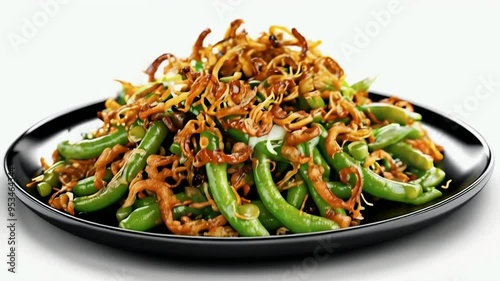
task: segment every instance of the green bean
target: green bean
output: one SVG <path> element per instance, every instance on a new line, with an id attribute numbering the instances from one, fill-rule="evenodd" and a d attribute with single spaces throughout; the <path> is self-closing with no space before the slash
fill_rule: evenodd
<path id="1" fill-rule="evenodd" d="M 417 197 L 412 199 L 406 199 L 399 201 L 401 202 L 414 205 L 420 205 L 425 204 L 441 196 L 442 196 L 442 192 L 437 189 L 432 187 L 428 191 L 423 193 Z"/>
<path id="2" fill-rule="evenodd" d="M 412 181 L 409 182 L 419 184 L 425 189 L 426 188 L 434 187 L 438 185 L 444 180 L 445 176 L 445 172 L 441 169 L 436 167 L 432 167 L 432 168 L 424 172 L 424 174 L 418 178 Z"/>
<path id="3" fill-rule="evenodd" d="M 324 173 L 323 174 L 323 178 L 325 181 L 329 181 L 330 180 L 331 168 L 321 154 L 319 150 L 315 147 L 312 152 L 313 158 L 313 162 L 318 165 L 320 165 L 323 169 Z"/>
<path id="4" fill-rule="evenodd" d="M 271 212 L 269 212 L 262 202 L 263 201 L 257 200 L 252 200 L 252 204 L 256 205 L 259 209 L 259 214 L 258 218 L 259 220 L 267 230 L 271 231 L 275 231 L 280 228 L 284 226 L 278 219 L 273 216 Z"/>
<path id="5" fill-rule="evenodd" d="M 195 72 L 199 72 L 203 71 L 204 65 L 203 67 L 203 62 L 201 61 L 196 61 L 194 66 L 194 70 Z"/>
<path id="6" fill-rule="evenodd" d="M 117 212 L 116 213 L 116 217 L 117 221 L 121 221 L 129 216 L 133 210 L 133 207 L 131 206 L 127 206 L 129 207 L 122 207 L 118 208 Z"/>
<path id="7" fill-rule="evenodd" d="M 363 177 L 363 190 L 374 196 L 389 200 L 401 202 L 411 199 L 417 198 L 422 192 L 422 186 L 418 185 L 418 184 L 398 182 L 384 178 L 380 176 L 372 171 L 361 166 L 345 152 L 337 152 L 332 156 L 328 155 L 325 144 L 325 140 L 328 133 L 324 127 L 319 124 L 314 124 L 319 127 L 321 131 L 319 144 L 318 146 L 328 164 L 338 171 L 350 167 L 356 167 L 361 173 Z"/>
<path id="8" fill-rule="evenodd" d="M 146 231 L 151 229 L 158 225 L 163 223 L 158 203 L 155 203 L 136 209 L 126 218 L 119 222 L 119 227 L 125 229 L 140 231 Z"/>
<path id="9" fill-rule="evenodd" d="M 390 145 L 383 149 L 385 150 L 401 160 L 405 163 L 414 167 L 425 171 L 430 169 L 434 166 L 432 157 L 421 152 L 421 151 L 414 148 L 409 144 L 401 142 Z"/>
<path id="10" fill-rule="evenodd" d="M 64 161 L 59 161 L 55 163 L 45 171 L 44 171 L 43 175 L 40 176 L 36 178 L 36 180 L 40 180 L 41 178 L 41 181 L 37 183 L 37 190 L 39 194 L 41 197 L 45 197 L 51 194 L 53 188 L 57 188 L 60 184 L 59 179 L 59 175 L 55 170 L 63 165 L 64 165 Z"/>
<path id="11" fill-rule="evenodd" d="M 226 131 L 226 132 L 228 136 L 237 142 L 242 142 L 248 144 L 249 138 L 248 134 L 246 134 L 236 129 L 231 128 Z"/>
<path id="12" fill-rule="evenodd" d="M 125 94 L 126 94 L 124 89 L 123 89 L 119 91 L 116 98 L 117 103 L 121 105 L 125 105 L 126 103 L 126 99 Z"/>
<path id="13" fill-rule="evenodd" d="M 270 167 L 270 160 L 267 155 L 270 153 L 267 150 L 264 142 L 261 142 L 256 145 L 253 157 L 254 159 L 253 163 L 254 165 L 253 170 L 257 191 L 265 207 L 280 221 L 291 231 L 295 233 L 313 232 L 337 229 L 339 228 L 338 224 L 328 219 L 301 212 L 296 208 L 286 202 L 279 191 L 274 182 Z"/>
<path id="14" fill-rule="evenodd" d="M 287 162 L 277 161 L 273 172 L 276 177 L 280 177 L 284 175 L 289 170 L 291 166 L 290 163 Z"/>
<path id="15" fill-rule="evenodd" d="M 381 103 L 372 103 L 358 107 L 361 111 L 366 112 L 370 112 L 380 121 L 384 121 L 386 120 L 392 123 L 399 123 L 400 125 L 404 125 L 409 124 L 415 121 L 419 121 L 423 118 L 419 113 L 411 112 L 405 109 L 391 104 Z"/>
<path id="16" fill-rule="evenodd" d="M 176 206 L 173 210 L 174 219 L 178 219 L 183 216 L 191 216 L 189 215 L 197 216 L 201 215 L 203 218 L 208 219 L 214 218 L 221 214 L 213 210 L 212 206 L 208 206 L 201 208 L 196 208 L 190 207 L 186 205 Z M 198 189 L 190 187 L 191 191 L 186 188 L 186 192 L 180 192 L 175 195 L 176 199 L 180 202 L 190 201 L 194 203 L 199 203 L 206 202 L 207 199 Z M 193 193 L 193 190 L 198 191 Z M 202 185 L 199 187 L 201 188 L 204 186 Z"/>
<path id="17" fill-rule="evenodd" d="M 304 162 L 299 168 L 299 173 L 301 177 L 304 181 L 312 198 L 320 213 L 323 217 L 329 212 L 339 213 L 342 214 L 346 214 L 345 210 L 341 208 L 332 208 L 329 203 L 324 200 L 321 196 L 316 189 L 314 183 L 310 179 L 308 174 L 309 164 Z M 304 155 L 308 155 L 310 150 L 310 146 L 306 143 L 302 143 L 297 146 L 297 149 Z M 329 167 L 325 159 L 319 153 L 313 161 L 317 165 L 325 165 Z M 312 151 L 319 151 L 315 146 Z M 337 197 L 341 197 L 339 195 L 334 193 Z M 325 179 L 325 177 L 322 178 L 327 181 L 330 179 Z M 333 188 L 332 192 L 337 190 Z"/>
<path id="18" fill-rule="evenodd" d="M 421 128 L 421 122 L 415 122 L 409 127 L 413 128 L 407 136 L 408 139 L 419 139 L 423 137 L 424 136 L 422 131 Z"/>
<path id="19" fill-rule="evenodd" d="M 179 144 L 175 142 L 173 143 L 172 143 L 169 149 L 169 151 L 176 155 L 180 157 L 181 155 L 182 157 L 182 150 Z"/>
<path id="20" fill-rule="evenodd" d="M 307 186 L 299 176 L 295 176 L 295 181 L 301 181 L 301 183 L 287 190 L 287 196 L 286 201 L 291 205 L 298 209 L 300 209 L 308 192 Z"/>
<path id="21" fill-rule="evenodd" d="M 186 216 L 198 216 L 202 214 L 202 210 L 197 208 L 193 208 L 186 205 L 180 205 L 182 206 L 178 206 L 173 209 L 173 216 L 175 220 L 179 220 L 181 217 Z"/>
<path id="22" fill-rule="evenodd" d="M 155 203 L 157 203 L 157 200 L 155 196 L 153 195 L 149 196 L 148 196 L 142 199 L 138 199 L 134 201 L 133 208 L 135 209 L 139 208 Z"/>
<path id="23" fill-rule="evenodd" d="M 127 191 L 129 184 L 146 165 L 146 160 L 151 154 L 155 153 L 160 149 L 162 141 L 164 140 L 167 134 L 168 130 L 162 121 L 155 121 L 147 131 L 145 136 L 139 145 L 131 154 L 122 168 L 108 184 L 97 192 L 88 196 L 78 197 L 74 199 L 74 207 L 77 212 L 94 212 L 109 206 L 120 200 Z"/>
<path id="24" fill-rule="evenodd" d="M 50 171 L 52 172 L 48 172 L 44 173 L 43 180 L 43 181 L 53 187 L 58 187 L 60 184 L 59 178 L 59 174 L 54 171 Z"/>
<path id="25" fill-rule="evenodd" d="M 238 208 L 237 199 L 233 189 L 229 184 L 227 177 L 227 163 L 221 163 L 221 164 L 209 162 L 205 165 L 209 184 L 209 188 L 215 202 L 221 212 L 228 221 L 231 226 L 242 236 L 267 236 L 270 234 L 260 222 L 257 217 L 247 218 L 242 217 L 238 212 Z M 218 140 L 215 135 L 207 131 L 203 131 L 200 135 L 200 146 L 212 151 L 213 151 L 218 149 Z"/>
<path id="26" fill-rule="evenodd" d="M 72 192 L 77 196 L 84 196 L 93 194 L 97 192 L 98 191 L 94 184 L 94 180 L 95 178 L 96 177 L 92 176 L 81 180 L 77 182 L 77 184 L 73 187 Z M 104 181 L 108 182 L 113 178 L 113 174 L 111 171 L 111 169 L 107 169 L 105 175 L 103 179 Z"/>
<path id="27" fill-rule="evenodd" d="M 173 208 L 173 216 L 174 220 L 179 220 L 183 216 L 202 216 L 206 219 L 215 218 L 219 213 L 212 210 L 211 206 L 200 208 L 194 208 L 187 205 L 181 205 Z M 136 209 L 155 204 L 158 204 L 156 197 L 153 195 L 144 198 L 135 200 L 133 208 Z M 178 200 L 182 202 L 190 200 L 193 202 L 203 202 L 207 199 L 202 195 L 198 196 L 194 196 L 189 197 L 186 193 L 179 193 L 175 195 Z"/>
<path id="28" fill-rule="evenodd" d="M 343 152 L 339 152 L 334 155 L 332 163 L 335 169 L 339 171 L 345 168 L 352 167 L 356 167 L 360 170 L 363 177 L 363 190 L 372 195 L 381 198 L 393 201 L 404 202 L 416 198 L 422 194 L 422 187 L 417 184 L 398 182 L 381 177 L 372 171 L 363 167 L 361 167 L 351 158 Z"/>
<path id="29" fill-rule="evenodd" d="M 381 128 L 374 133 L 375 138 L 375 142 L 368 144 L 368 148 L 372 151 L 384 148 L 393 144 L 395 144 L 407 138 L 408 135 L 417 129 L 407 126 L 401 126 L 398 124 L 390 124 Z"/>
<path id="30" fill-rule="evenodd" d="M 355 141 L 347 145 L 348 153 L 354 158 L 359 161 L 364 161 L 369 154 L 368 147 L 368 146 L 365 141 Z"/>
<path id="31" fill-rule="evenodd" d="M 51 194 L 52 190 L 52 186 L 48 183 L 43 181 L 37 184 L 37 190 L 39 194 L 41 197 L 45 197 Z"/>
<path id="32" fill-rule="evenodd" d="M 83 140 L 77 143 L 71 143 L 67 141 L 61 142 L 57 147 L 58 152 L 66 159 L 89 159 L 97 157 L 107 148 L 111 148 L 118 144 L 125 145 L 129 142 L 128 137 L 127 131 L 124 127 L 120 126 L 113 133 L 100 137 L 92 139 L 87 140 Z"/>
<path id="33" fill-rule="evenodd" d="M 329 181 L 331 182 L 327 182 L 327 185 L 330 190 L 338 197 L 344 200 L 348 200 L 351 196 L 352 192 L 352 188 L 348 185 L 341 182 L 333 181 Z"/>

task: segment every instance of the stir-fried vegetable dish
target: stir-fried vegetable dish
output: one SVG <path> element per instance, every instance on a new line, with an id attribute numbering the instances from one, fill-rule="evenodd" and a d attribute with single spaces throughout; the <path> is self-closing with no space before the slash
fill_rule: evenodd
<path id="1" fill-rule="evenodd" d="M 37 188 L 40 196 L 47 197 L 50 206 L 75 216 L 112 209 L 116 214 L 116 226 L 129 230 L 150 231 L 162 225 L 171 234 L 226 237 L 279 235 L 333 230 L 363 224 L 363 209 L 373 203 L 380 204 L 390 201 L 416 205 L 429 203 L 441 196 L 445 174 L 436 164 L 443 159 L 443 148 L 433 142 L 421 124 L 422 117 L 409 102 L 393 97 L 373 102 L 368 92 L 373 78 L 349 84 L 340 65 L 333 58 L 321 54 L 318 48 L 321 41 L 309 41 L 294 28 L 273 26 L 254 39 L 242 28 L 243 20 L 234 20 L 220 41 L 206 45 L 205 40 L 211 29 L 204 30 L 195 42 L 189 57 L 181 58 L 169 53 L 161 54 L 145 71 L 149 82 L 137 86 L 122 80 L 119 95 L 107 100 L 102 111 L 96 113 L 103 125 L 76 143 L 61 141 L 53 155 L 53 165 L 41 160 L 43 172 L 27 185 Z"/>

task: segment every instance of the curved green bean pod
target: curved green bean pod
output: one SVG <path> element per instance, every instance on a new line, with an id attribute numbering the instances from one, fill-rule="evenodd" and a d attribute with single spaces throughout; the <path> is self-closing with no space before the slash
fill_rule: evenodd
<path id="1" fill-rule="evenodd" d="M 74 199 L 74 207 L 77 212 L 94 212 L 109 206 L 121 199 L 127 192 L 129 184 L 146 165 L 146 159 L 152 154 L 158 151 L 167 134 L 168 130 L 162 121 L 155 121 L 147 131 L 146 134 L 137 148 L 131 153 L 123 167 L 108 184 L 97 192 L 91 195 L 82 197 L 78 197 Z"/>
<path id="2" fill-rule="evenodd" d="M 94 183 L 94 176 L 92 176 L 81 180 L 77 182 L 77 184 L 73 187 L 72 192 L 77 196 L 84 196 L 93 194 L 97 192 L 98 191 L 95 186 Z M 113 174 L 110 169 L 106 169 L 106 174 L 104 178 L 104 181 L 108 182 L 113 178 Z"/>
<path id="3" fill-rule="evenodd" d="M 57 147 L 58 152 L 66 159 L 88 159 L 97 157 L 107 148 L 111 148 L 117 144 L 126 145 L 128 142 L 128 135 L 127 131 L 124 127 L 120 126 L 117 130 L 110 134 L 100 137 L 92 139 L 85 140 L 75 143 L 71 143 L 68 141 L 64 141 L 60 143 Z"/>
<path id="4" fill-rule="evenodd" d="M 158 203 L 152 203 L 154 204 L 147 205 L 139 208 L 132 211 L 128 217 L 120 221 L 119 226 L 120 228 L 139 231 L 146 231 L 151 229 L 154 227 L 163 223 L 160 210 Z"/>
<path id="5" fill-rule="evenodd" d="M 328 219 L 302 212 L 286 202 L 276 186 L 273 179 L 270 166 L 270 160 L 262 150 L 265 149 L 265 144 L 262 142 L 257 145 L 254 154 L 253 168 L 254 178 L 259 196 L 266 208 L 292 232 L 297 233 L 313 232 L 337 229 L 339 228 L 338 224 Z M 264 148 L 257 148 L 257 146 L 261 146 L 262 144 Z"/>
<path id="6" fill-rule="evenodd" d="M 270 234 L 257 218 L 244 218 L 237 213 L 239 209 L 236 196 L 233 189 L 229 184 L 227 177 L 227 164 L 207 163 L 206 168 L 210 192 L 220 211 L 228 221 L 231 226 L 242 236 L 267 236 Z M 218 140 L 215 135 L 207 131 L 203 131 L 200 135 L 200 143 L 202 148 L 204 147 L 208 150 L 217 150 L 218 146 Z"/>
<path id="7" fill-rule="evenodd" d="M 299 184 L 287 190 L 287 196 L 286 201 L 291 205 L 298 209 L 300 209 L 306 196 L 308 193 L 307 185 L 304 183 L 301 178 L 297 175 L 296 177 L 295 175 L 295 180 L 301 181 L 303 182 Z"/>

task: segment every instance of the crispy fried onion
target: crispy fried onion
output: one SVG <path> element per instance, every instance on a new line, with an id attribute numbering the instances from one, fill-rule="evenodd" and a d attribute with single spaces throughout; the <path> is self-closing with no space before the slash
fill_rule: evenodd
<path id="1" fill-rule="evenodd" d="M 291 101 L 298 97 L 303 69 L 309 69 L 317 75 L 326 77 L 334 83 L 343 75 L 343 71 L 337 63 L 331 58 L 322 56 L 315 49 L 319 42 L 315 42 L 310 48 L 307 40 L 294 28 L 290 30 L 280 26 L 272 26 L 269 30 L 269 34 L 256 39 L 250 38 L 245 31 L 238 33 L 239 27 L 243 24 L 243 20 L 235 20 L 231 24 L 222 40 L 213 46 L 203 47 L 203 41 L 210 32 L 210 28 L 202 31 L 193 47 L 193 51 L 190 60 L 204 61 L 204 68 L 212 70 L 211 75 L 186 75 L 190 77 L 197 76 L 196 81 L 188 83 L 189 92 L 179 92 L 165 102 L 152 103 L 142 108 L 139 117 L 144 120 L 149 116 L 163 112 L 173 106 L 179 106 L 184 103 L 180 110 L 186 112 L 192 104 L 203 105 L 207 115 L 216 116 L 225 128 L 233 128 L 238 129 L 251 136 L 262 136 L 268 134 L 274 122 L 270 113 L 264 109 L 265 101 L 256 105 L 252 105 L 257 91 L 250 89 L 248 83 L 241 83 L 235 76 L 242 71 L 247 76 L 262 74 L 262 78 L 266 78 L 269 87 L 258 87 L 267 98 L 274 96 L 277 103 Z M 312 122 L 312 116 L 304 112 L 294 112 L 282 118 L 274 120 L 276 124 L 281 125 L 290 131 L 298 129 Z M 152 63 L 146 72 L 151 78 L 163 60 L 169 60 L 169 65 L 183 61 L 170 54 L 163 54 Z M 218 81 L 219 75 L 226 76 L 234 75 L 234 79 L 227 85 Z M 304 68 L 300 66 L 303 60 L 314 67 Z M 301 50 L 299 54 L 287 46 L 298 46 Z M 188 67 L 183 67 L 179 70 L 192 74 L 192 70 Z M 309 92 L 318 92 L 312 87 Z M 230 115 L 232 120 L 223 120 Z M 206 99 L 210 104 L 204 104 Z"/>
<path id="2" fill-rule="evenodd" d="M 274 105 L 271 111 L 273 114 L 274 119 L 274 123 L 284 128 L 289 131 L 297 130 L 312 123 L 313 119 L 312 115 L 304 111 L 299 111 L 287 113 L 283 114 L 284 111 L 278 106 Z"/>
<path id="3" fill-rule="evenodd" d="M 156 179 L 154 180 L 165 182 L 167 187 L 172 188 L 179 186 L 182 181 L 186 178 L 187 171 L 187 167 L 183 166 L 180 166 L 180 157 L 174 154 L 166 156 L 156 155 L 150 155 L 147 159 L 147 165 L 145 169 L 149 179 Z"/>
<path id="4" fill-rule="evenodd" d="M 285 159 L 289 160 L 292 163 L 304 164 L 308 162 L 311 158 L 307 156 L 302 154 L 295 146 L 291 146 L 286 144 L 283 144 L 281 148 L 281 153 Z"/>
<path id="5" fill-rule="evenodd" d="M 331 121 L 342 118 L 350 117 L 351 121 L 349 122 L 359 125 L 370 125 L 370 119 L 368 119 L 364 113 L 356 108 L 355 104 L 343 98 L 342 94 L 337 91 L 324 91 L 322 96 L 329 99 L 328 107 L 328 111 L 323 114 L 322 116 L 325 121 Z"/>
<path id="6" fill-rule="evenodd" d="M 73 194 L 70 192 L 77 182 L 75 181 L 74 181 L 67 184 L 63 185 L 63 187 L 53 194 L 51 196 L 48 201 L 48 204 L 52 207 L 59 210 L 62 210 L 68 213 L 68 214 L 75 215 L 73 198 Z"/>
<path id="7" fill-rule="evenodd" d="M 241 108 L 249 105 L 253 100 L 256 95 L 256 91 L 250 88 L 249 84 L 243 83 L 239 80 L 231 80 L 228 85 L 229 97 L 228 106 L 232 107 L 237 105 Z M 226 116 L 217 116 L 217 117 L 221 118 Z M 246 115 L 246 110 L 245 113 Z"/>
<path id="8" fill-rule="evenodd" d="M 290 185 L 291 180 L 298 172 L 301 164 L 298 162 L 291 162 L 292 170 L 288 170 L 284 177 L 278 182 L 277 181 L 276 185 L 280 191 L 289 188 L 293 187 L 293 185 Z M 303 158 L 304 160 L 308 160 L 308 158 Z"/>
<path id="9" fill-rule="evenodd" d="M 229 121 L 225 123 L 227 128 L 232 128 L 240 130 L 250 136 L 254 137 L 258 137 L 266 135 L 271 131 L 273 123 L 273 117 L 271 112 L 264 109 L 265 106 L 268 102 L 264 101 L 251 109 L 248 118 L 241 118 L 234 120 Z M 267 101 L 271 101 L 273 96 L 269 96 Z"/>
<path id="10" fill-rule="evenodd" d="M 298 32 L 296 28 L 292 28 L 292 33 L 297 39 L 297 45 L 301 47 L 300 57 L 303 59 L 305 58 L 307 54 L 308 46 L 306 39 Z"/>
<path id="11" fill-rule="evenodd" d="M 202 53 L 203 47 L 203 42 L 207 36 L 211 33 L 211 29 L 207 28 L 208 29 L 203 30 L 200 34 L 195 42 L 195 44 L 193 45 L 191 58 L 200 62 Z"/>
<path id="12" fill-rule="evenodd" d="M 351 131 L 353 130 L 342 123 L 336 123 L 328 130 L 328 134 L 325 140 L 325 144 L 328 155 L 331 156 L 340 151 L 341 151 L 341 148 L 337 141 L 337 137 L 341 134 L 345 134 L 353 132 Z"/>
<path id="13" fill-rule="evenodd" d="M 145 74 L 149 75 L 148 76 L 148 81 L 151 82 L 155 81 L 155 77 L 154 77 L 157 70 L 161 63 L 167 60 L 171 61 L 176 59 L 176 57 L 172 54 L 168 53 L 164 53 L 154 60 L 149 67 L 145 70 Z"/>
<path id="14" fill-rule="evenodd" d="M 184 128 L 177 133 L 174 137 L 174 142 L 178 143 L 181 147 L 182 153 L 186 158 L 184 165 L 187 170 L 187 174 L 186 178 L 189 184 L 192 185 L 195 174 L 194 166 L 193 165 L 195 156 L 194 153 L 197 147 L 197 142 L 195 136 L 203 131 L 207 126 L 203 121 L 203 117 L 199 115 L 197 120 L 193 119 L 187 122 Z M 216 135 L 220 141 L 219 146 L 220 148 L 222 145 L 222 136 L 219 130 L 217 130 L 211 127 L 211 131 L 216 134 Z"/>
<path id="15" fill-rule="evenodd" d="M 185 106 L 183 108 L 179 108 L 180 111 L 187 112 L 193 100 L 197 97 L 204 91 L 210 81 L 211 75 L 205 75 L 199 77 L 194 83 L 189 91 L 185 92 L 181 92 L 173 97 L 164 102 L 156 103 L 150 103 L 149 107 L 139 113 L 140 119 L 144 120 L 153 114 L 160 113 L 164 112 L 174 106 L 178 106 L 181 102 L 185 102 Z"/>
<path id="16" fill-rule="evenodd" d="M 78 160 L 72 159 L 68 160 L 64 166 L 60 167 L 55 170 L 59 175 L 59 181 L 64 185 L 77 181 L 81 179 L 92 175 L 95 171 L 93 168 L 96 159 L 94 157 L 93 159 L 83 160 Z"/>
<path id="17" fill-rule="evenodd" d="M 230 176 L 230 182 L 232 187 L 237 191 L 241 189 L 243 191 L 243 195 L 246 196 L 250 191 L 252 184 L 253 186 L 252 167 L 249 165 L 232 165 L 227 171 Z"/>
<path id="18" fill-rule="evenodd" d="M 194 105 L 203 107 L 206 121 L 209 122 L 211 117 L 217 117 L 221 123 L 223 122 L 225 117 L 229 116 L 234 117 L 248 114 L 248 109 L 255 93 L 252 93 L 248 85 L 241 84 L 239 80 L 235 80 L 231 81 L 227 84 L 220 82 L 212 75 L 205 91 L 200 95 L 200 99 L 192 104 Z M 249 99 L 244 101 L 243 99 Z"/>
<path id="19" fill-rule="evenodd" d="M 296 175 L 301 165 L 306 163 L 310 161 L 311 157 L 302 154 L 295 146 L 289 145 L 285 142 L 281 148 L 281 152 L 282 156 L 290 162 L 292 169 L 287 171 L 284 177 L 276 184 L 279 189 L 282 190 L 286 189 L 290 182 L 291 178 Z M 272 166 L 276 164 L 271 161 Z"/>
<path id="20" fill-rule="evenodd" d="M 98 190 L 104 187 L 106 183 L 104 180 L 106 173 L 106 167 L 111 163 L 117 159 L 120 155 L 125 153 L 129 151 L 130 149 L 117 143 L 113 148 L 106 148 L 101 154 L 98 158 L 94 165 L 95 169 L 94 181 L 94 185 L 96 188 Z M 123 158 L 117 161 L 115 165 L 114 170 L 121 165 L 126 160 Z"/>
<path id="21" fill-rule="evenodd" d="M 130 206 L 134 203 L 137 193 L 146 190 L 150 191 L 155 193 L 158 199 L 162 218 L 166 226 L 172 233 L 182 235 L 193 235 L 198 236 L 202 232 L 208 232 L 208 235 L 227 235 L 233 236 L 237 233 L 233 231 L 228 231 L 228 227 L 223 226 L 228 222 L 222 214 L 212 219 L 207 220 L 203 219 L 197 220 L 192 220 L 187 217 L 183 217 L 180 222 L 173 219 L 173 208 L 181 203 L 176 198 L 167 183 L 153 179 L 145 179 L 137 182 L 130 187 L 128 196 L 123 206 L 125 207 Z"/>
<path id="22" fill-rule="evenodd" d="M 349 182 L 349 175 L 353 174 L 356 178 L 356 182 L 352 190 L 351 196 L 346 203 L 350 206 L 348 210 L 352 212 L 350 216 L 354 219 L 361 220 L 363 219 L 361 212 L 363 208 L 361 204 L 361 196 L 363 184 L 363 177 L 359 169 L 355 167 L 351 166 L 343 169 L 339 171 L 340 179 L 343 183 L 348 184 Z"/>
<path id="23" fill-rule="evenodd" d="M 270 77 L 268 80 L 269 83 L 272 83 L 272 86 L 268 89 L 269 95 L 273 94 L 277 96 L 277 100 L 281 102 L 286 102 L 291 101 L 295 99 L 299 96 L 299 88 L 293 79 L 287 79 L 288 74 L 283 74 L 285 75 Z M 296 76 L 297 74 L 293 75 Z M 289 74 L 292 75 L 294 74 Z"/>
<path id="24" fill-rule="evenodd" d="M 413 140 L 409 139 L 405 141 L 408 143 L 414 148 L 419 150 L 425 154 L 430 155 L 433 159 L 435 161 L 441 161 L 443 158 L 443 154 L 440 152 L 444 149 L 443 148 L 437 145 L 429 138 L 427 134 L 422 138 Z"/>
<path id="25" fill-rule="evenodd" d="M 226 163 L 232 165 L 243 163 L 249 159 L 252 153 L 252 149 L 247 145 L 243 143 L 239 142 L 233 145 L 232 149 L 231 154 L 227 154 L 220 150 L 216 150 L 210 151 L 203 147 L 195 156 L 193 166 L 198 168 L 203 166 L 209 163 L 218 163 L 216 164 Z M 204 143 L 202 139 L 200 139 L 200 143 Z"/>
<path id="26" fill-rule="evenodd" d="M 347 141 L 358 141 L 366 138 L 371 135 L 371 129 L 367 128 L 361 129 L 357 129 L 357 125 L 352 123 L 350 125 L 352 126 L 347 126 L 343 123 L 337 122 L 329 129 L 325 142 L 326 148 L 328 155 L 333 155 L 341 150 L 341 148 L 337 140 L 342 142 Z"/>
<path id="27" fill-rule="evenodd" d="M 319 128 L 320 127 L 314 126 L 310 128 L 304 127 L 298 130 L 292 131 L 291 133 L 287 133 L 285 136 L 284 141 L 288 146 L 296 146 L 302 143 L 307 142 L 320 135 L 321 132 Z"/>
<path id="28" fill-rule="evenodd" d="M 328 209 L 325 213 L 325 217 L 330 219 L 338 224 L 340 228 L 344 228 L 349 227 L 352 223 L 352 218 L 348 215 L 344 215 L 339 213 L 335 213 L 335 211 L 331 209 Z"/>
<path id="29" fill-rule="evenodd" d="M 391 155 L 383 150 L 376 150 L 370 154 L 367 158 L 364 163 L 364 167 L 366 168 L 371 166 L 375 164 L 375 162 L 381 159 L 385 159 L 390 164 L 391 168 L 392 171 L 392 169 L 396 169 L 396 165 L 394 160 Z"/>
<path id="30" fill-rule="evenodd" d="M 396 96 L 394 96 L 380 100 L 380 102 L 385 103 L 391 104 L 396 106 L 401 107 L 409 111 L 413 112 L 414 110 L 413 105 L 407 101 L 403 100 Z"/>
<path id="31" fill-rule="evenodd" d="M 106 110 L 98 112 L 98 118 L 102 120 L 103 124 L 101 128 L 94 132 L 93 136 L 96 137 L 102 136 L 110 133 L 114 130 L 116 126 L 124 126 L 128 128 L 136 121 L 141 108 L 145 107 L 147 101 L 143 99 L 136 100 L 134 103 L 126 104 L 122 106 L 113 99 L 108 99 L 105 103 Z M 154 92 L 155 94 L 151 96 L 156 98 L 160 95 L 163 90 L 158 87 L 161 87 L 161 83 L 159 84 L 155 84 L 147 89 L 143 91 L 135 93 L 130 99 L 138 98 L 138 96 L 142 96 L 145 91 L 149 90 Z"/>
<path id="32" fill-rule="evenodd" d="M 386 178 L 403 182 L 408 182 L 411 178 L 403 172 L 406 168 L 406 165 L 399 161 L 397 162 L 393 159 L 391 155 L 383 150 L 375 150 L 369 155 L 365 161 L 364 166 L 365 168 L 372 167 L 374 168 L 374 172 Z M 386 160 L 389 164 L 390 168 L 388 171 L 384 166 L 379 165 L 376 161 L 380 160 L 382 159 Z"/>
<path id="33" fill-rule="evenodd" d="M 333 209 L 338 208 L 342 208 L 350 212 L 352 218 L 357 219 L 363 219 L 360 212 L 362 208 L 360 204 L 360 195 L 362 187 L 362 183 L 363 179 L 361 174 L 356 168 L 352 167 L 347 168 L 340 171 L 340 176 L 342 181 L 348 180 L 347 174 L 355 174 L 357 179 L 356 180 L 356 184 L 352 191 L 351 198 L 346 202 L 341 199 L 331 192 L 323 178 L 324 170 L 322 166 L 314 164 L 314 162 L 310 160 L 308 170 L 308 175 L 310 179 L 313 183 L 314 187 L 318 193 Z M 344 178 L 342 178 L 345 173 Z"/>
<path id="34" fill-rule="evenodd" d="M 318 74 L 323 74 L 327 73 L 332 75 L 331 78 L 339 78 L 343 76 L 344 75 L 344 71 L 343 70 L 340 66 L 333 58 L 327 56 L 323 56 L 318 58 L 317 58 L 314 64 L 314 72 Z M 338 79 L 334 79 L 330 82 L 334 83 L 338 81 Z M 338 85 L 334 85 L 336 89 L 339 89 Z M 318 78 L 314 80 L 318 81 Z M 320 75 L 315 75 L 318 76 Z"/>
<path id="35" fill-rule="evenodd" d="M 193 141 L 193 136 L 202 132 L 205 128 L 204 123 L 199 120 L 191 119 L 193 120 L 188 121 L 184 128 L 177 133 L 174 137 L 174 142 L 179 144 L 181 148 L 183 155 L 189 158 L 194 158 L 194 145 L 196 145 L 196 141 Z"/>

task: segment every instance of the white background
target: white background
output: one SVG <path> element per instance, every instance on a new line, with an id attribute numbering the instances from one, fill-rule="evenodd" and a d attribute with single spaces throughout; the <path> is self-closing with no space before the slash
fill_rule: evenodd
<path id="1" fill-rule="evenodd" d="M 372 89 L 400 96 L 450 114 L 464 120 L 480 132 L 495 149 L 500 140 L 497 122 L 500 88 L 500 28 L 499 1 L 401 1 L 395 3 L 397 9 L 388 10 L 389 1 L 243 1 L 239 0 L 177 1 L 63 1 L 48 10 L 41 7 L 44 1 L 2 1 L 0 9 L 1 132 L 0 155 L 4 155 L 9 144 L 31 125 L 43 118 L 65 109 L 114 95 L 118 86 L 113 79 L 141 82 L 145 77 L 141 71 L 162 52 L 170 52 L 183 56 L 188 55 L 192 44 L 202 30 L 209 27 L 214 31 L 207 41 L 214 42 L 219 39 L 232 19 L 243 18 L 250 33 L 257 34 L 273 23 L 296 28 L 307 38 L 323 40 L 323 52 L 337 59 L 352 82 L 367 76 L 379 76 Z M 48 224 L 23 206 L 17 207 L 18 274 L 7 273 L 7 228 L 0 226 L 0 280 L 171 280 L 478 280 L 498 280 L 498 266 L 500 262 L 499 177 L 496 169 L 490 182 L 473 201 L 446 219 L 419 232 L 392 242 L 332 257 L 311 270 L 302 267 L 302 261 L 255 263 L 201 265 L 175 262 L 161 258 L 146 258 L 78 238 Z M 6 222 L 6 194 L 7 180 L 2 170 L 0 180 L 0 225 Z M 494 81 L 488 92 L 482 85 L 483 80 Z M 294 269 L 300 272 L 287 279 L 284 274 Z M 382 13 L 391 16 L 376 20 Z"/>

